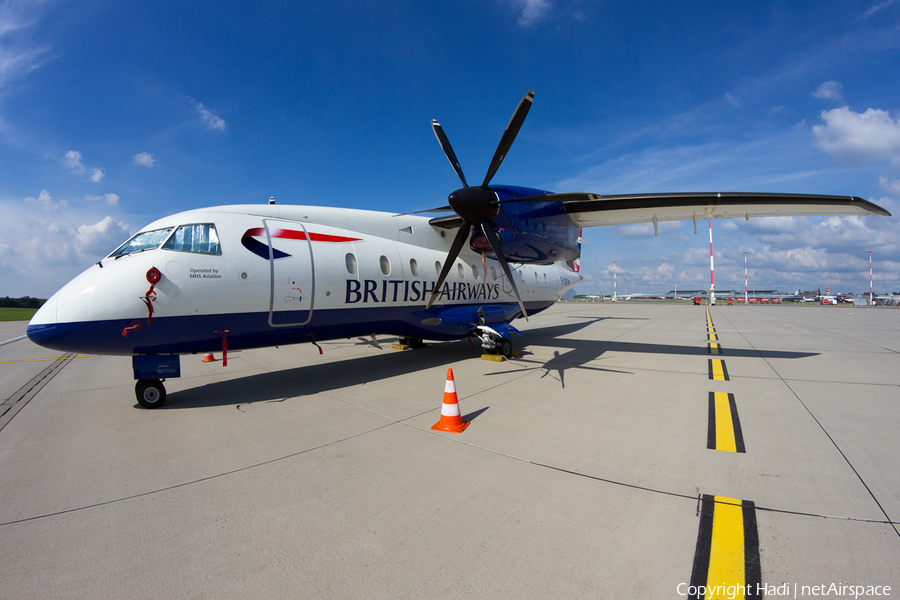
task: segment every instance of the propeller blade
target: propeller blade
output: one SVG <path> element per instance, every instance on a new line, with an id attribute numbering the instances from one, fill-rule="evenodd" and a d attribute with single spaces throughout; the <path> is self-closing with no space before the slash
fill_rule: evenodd
<path id="1" fill-rule="evenodd" d="M 528 315 L 520 296 L 516 285 L 505 257 L 502 252 L 502 244 L 497 235 L 490 226 L 490 222 L 482 221 L 481 228 L 485 235 L 488 239 L 495 254 L 506 276 L 509 280 L 518 303 L 527 322 Z"/>
<path id="2" fill-rule="evenodd" d="M 464 187 L 469 187 L 457 158 L 448 139 L 439 123 L 436 120 L 432 119 L 432 127 L 438 141 L 455 172 L 456 172 Z"/>
<path id="3" fill-rule="evenodd" d="M 525 118 L 534 100 L 534 91 L 530 90 L 522 99 L 514 112 L 508 125 L 502 137 L 491 163 L 481 187 L 487 188 L 491 180 L 500 166 L 514 141 Z"/>
<path id="4" fill-rule="evenodd" d="M 449 252 L 437 281 L 430 298 L 426 304 L 426 310 L 430 308 L 433 303 L 440 294 L 440 290 L 443 283 L 449 273 L 465 242 L 467 241 L 469 233 L 469 224 L 464 224 L 459 229 L 453 241 Z"/>

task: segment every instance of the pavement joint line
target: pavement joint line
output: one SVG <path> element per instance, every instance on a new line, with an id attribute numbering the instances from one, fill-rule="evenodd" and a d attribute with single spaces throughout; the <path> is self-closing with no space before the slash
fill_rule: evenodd
<path id="1" fill-rule="evenodd" d="M 0 523 L 0 527 L 42 519 L 108 505 L 192 485 L 244 471 L 308 453 L 315 450 L 330 446 L 398 424 L 402 424 L 425 433 L 442 437 L 452 442 L 459 443 L 490 453 L 526 463 L 550 469 L 596 481 L 669 496 L 689 499 L 693 502 L 699 501 L 697 496 L 645 487 L 588 474 L 506 454 L 442 434 L 395 419 L 390 417 L 390 422 L 375 428 L 310 448 L 244 467 L 156 490 L 152 490 L 131 496 L 106 501 L 87 506 L 73 508 L 48 514 L 24 518 L 4 523 Z M 756 511 L 764 511 L 791 515 L 879 524 L 900 525 L 900 523 L 888 520 L 866 519 L 844 516 L 819 514 L 768 507 L 756 506 Z M 330 394 L 326 395 L 339 401 L 355 406 L 351 403 Z M 436 409 L 430 409 L 418 414 L 425 414 Z"/>
<path id="2" fill-rule="evenodd" d="M 97 357 L 100 355 L 79 355 L 75 356 L 64 356 L 51 358 L 31 359 L 20 360 L 12 361 L 6 361 L 0 362 L 0 365 L 7 364 L 15 364 L 35 362 L 54 361 L 67 361 L 76 358 L 84 358 Z"/>
<path id="3" fill-rule="evenodd" d="M 862 342 L 889 352 L 895 354 L 900 354 L 900 351 L 885 347 L 865 341 L 860 340 L 851 336 L 841 333 L 835 330 L 821 327 L 814 327 L 808 324 L 788 319 L 784 319 L 787 321 L 795 324 L 807 329 L 814 329 L 826 332 L 830 334 L 848 338 L 857 342 Z"/>
<path id="4" fill-rule="evenodd" d="M 224 472 L 161 488 L 92 504 L 0 523 L 0 528 L 64 515 L 123 502 L 206 482 L 293 458 L 400 424 L 430 435 L 435 435 L 453 443 L 458 443 L 499 456 L 595 481 L 697 502 L 698 496 L 647 487 L 580 472 L 504 453 L 494 450 L 399 420 L 391 419 L 390 422 L 365 431 L 285 455 Z M 755 510 L 800 516 L 880 524 L 900 525 L 900 522 L 896 522 L 831 515 L 826 515 L 766 507 L 757 506 Z M 328 395 L 342 402 L 347 401 Z M 431 409 L 418 414 L 427 414 Z"/>
<path id="5" fill-rule="evenodd" d="M 886 520 L 885 522 L 891 525 L 896 534 L 900 537 L 900 530 L 895 526 L 899 523 L 893 521 L 854 465 L 838 444 L 808 406 L 791 386 L 781 375 L 778 371 L 756 348 L 743 334 L 740 334 L 751 349 L 757 352 L 775 374 L 784 384 L 810 416 L 844 459 L 884 516 Z M 856 340 L 849 336 L 843 336 L 846 337 Z"/>
<path id="6" fill-rule="evenodd" d="M 17 341 L 21 340 L 26 338 L 28 336 L 26 334 L 22 334 L 22 335 L 12 338 L 1 341 L 0 342 L 0 346 Z"/>
<path id="7" fill-rule="evenodd" d="M 0 527 L 4 527 L 73 513 L 123 502 L 174 490 L 213 480 L 282 461 L 366 435 L 385 428 L 397 425 L 400 421 L 392 420 L 392 421 L 374 428 L 286 455 L 246 466 L 169 486 L 92 504 L 14 520 L 0 523 Z"/>
<path id="8" fill-rule="evenodd" d="M 68 353 L 48 366 L 2 403 L 2 406 L 7 407 L 0 415 L 0 431 L 2 431 L 5 427 L 31 399 L 37 395 L 68 363 L 71 359 L 75 357 L 77 353 Z"/>

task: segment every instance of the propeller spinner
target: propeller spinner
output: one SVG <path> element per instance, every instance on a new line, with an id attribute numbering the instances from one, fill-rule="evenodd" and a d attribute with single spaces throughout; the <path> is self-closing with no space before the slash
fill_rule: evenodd
<path id="1" fill-rule="evenodd" d="M 430 307 L 439 295 L 443 283 L 463 246 L 467 241 L 471 227 L 479 227 L 487 238 L 502 268 L 512 287 L 515 296 L 525 318 L 528 316 L 505 257 L 502 252 L 502 242 L 491 226 L 491 221 L 498 215 L 500 202 L 497 195 L 488 185 L 502 163 L 517 135 L 533 102 L 535 92 L 531 89 L 522 99 L 515 110 L 504 132 L 481 186 L 469 186 L 456 156 L 444 131 L 436 120 L 432 120 L 432 127 L 441 147 L 464 187 L 451 193 L 448 198 L 448 203 L 455 213 L 466 222 L 457 231 L 449 252 L 426 308 Z"/>

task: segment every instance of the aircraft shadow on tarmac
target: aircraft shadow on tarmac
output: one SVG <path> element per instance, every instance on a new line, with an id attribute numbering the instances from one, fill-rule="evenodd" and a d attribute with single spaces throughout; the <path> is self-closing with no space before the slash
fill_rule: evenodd
<path id="1" fill-rule="evenodd" d="M 202 385 L 189 389 L 171 392 L 165 405 L 158 410 L 182 409 L 279 401 L 360 385 L 410 374 L 422 370 L 450 365 L 480 352 L 473 352 L 466 340 L 455 342 L 430 344 L 423 350 L 402 352 L 384 351 L 372 356 L 352 358 L 319 365 L 310 365 L 253 375 Z M 565 337 L 604 320 L 620 318 L 614 317 L 586 318 L 578 322 L 532 329 L 525 332 L 527 342 L 534 345 L 566 349 L 565 353 L 555 350 L 553 358 L 542 363 L 528 359 L 533 354 L 526 350 L 511 365 L 536 365 L 528 368 L 546 370 L 545 376 L 554 371 L 564 389 L 566 370 L 573 368 L 615 373 L 634 374 L 630 372 L 588 365 L 608 352 L 708 356 L 706 345 L 675 345 L 572 338 Z M 722 358 L 747 357 L 781 359 L 793 359 L 811 357 L 817 353 L 803 352 L 728 348 Z M 375 345 L 369 340 L 361 338 L 355 345 Z M 394 340 L 382 338 L 377 344 L 390 344 Z M 486 375 L 500 375 L 510 373 L 508 369 Z"/>
<path id="2" fill-rule="evenodd" d="M 591 366 L 587 364 L 597 360 L 606 352 L 705 356 L 711 357 L 706 346 L 700 343 L 693 345 L 678 345 L 632 342 L 623 342 L 612 340 L 586 340 L 563 337 L 568 333 L 573 333 L 581 329 L 584 325 L 568 325 L 549 327 L 528 331 L 529 341 L 538 345 L 568 349 L 564 354 L 555 349 L 553 358 L 541 364 L 526 357 L 532 354 L 526 351 L 517 363 L 536 364 L 530 369 L 542 369 L 546 371 L 542 378 L 555 371 L 563 389 L 565 386 L 565 370 L 572 368 L 618 373 L 634 374 L 630 372 Z M 805 358 L 817 355 L 817 353 L 806 352 L 730 348 L 721 352 L 720 358 L 733 357 L 746 357 L 780 359 L 794 359 Z M 589 324 L 609 318 L 620 319 L 613 317 L 592 318 Z"/>
<path id="3" fill-rule="evenodd" d="M 473 354 L 467 341 L 429 344 L 424 349 L 402 352 L 384 349 L 371 356 L 349 358 L 324 364 L 302 366 L 211 383 L 184 390 L 169 392 L 165 405 L 156 410 L 165 410 L 248 404 L 258 402 L 280 402 L 294 397 L 309 396 L 328 391 L 342 389 L 411 374 L 419 371 L 453 364 L 461 360 L 468 360 Z M 378 343 L 384 348 L 395 342 L 396 338 L 381 338 Z M 434 384 L 439 399 L 443 391 L 443 378 Z M 354 345 L 372 345 L 368 339 Z"/>

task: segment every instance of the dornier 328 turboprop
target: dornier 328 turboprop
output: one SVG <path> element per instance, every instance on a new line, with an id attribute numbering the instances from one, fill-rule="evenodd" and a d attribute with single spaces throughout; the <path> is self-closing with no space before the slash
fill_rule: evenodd
<path id="1" fill-rule="evenodd" d="M 447 206 L 423 212 L 455 213 L 440 217 L 321 207 L 267 204 L 222 206 L 185 211 L 153 222 L 54 294 L 33 317 L 26 331 L 31 341 L 55 350 L 132 356 L 138 403 L 149 409 L 165 402 L 164 379 L 180 376 L 180 355 L 244 349 L 380 334 L 399 336 L 415 348 L 425 340 L 456 340 L 477 334 L 487 352 L 510 354 L 510 335 L 519 333 L 510 322 L 545 310 L 581 280 L 578 267 L 581 227 L 692 219 L 696 219 L 769 216 L 890 215 L 887 211 L 861 197 L 746 193 L 689 193 L 604 196 L 590 193 L 555 193 L 516 186 L 490 185 L 534 101 L 530 90 L 516 108 L 480 186 L 469 186 L 442 126 L 432 120 L 433 131 L 463 186 L 449 195 Z"/>

